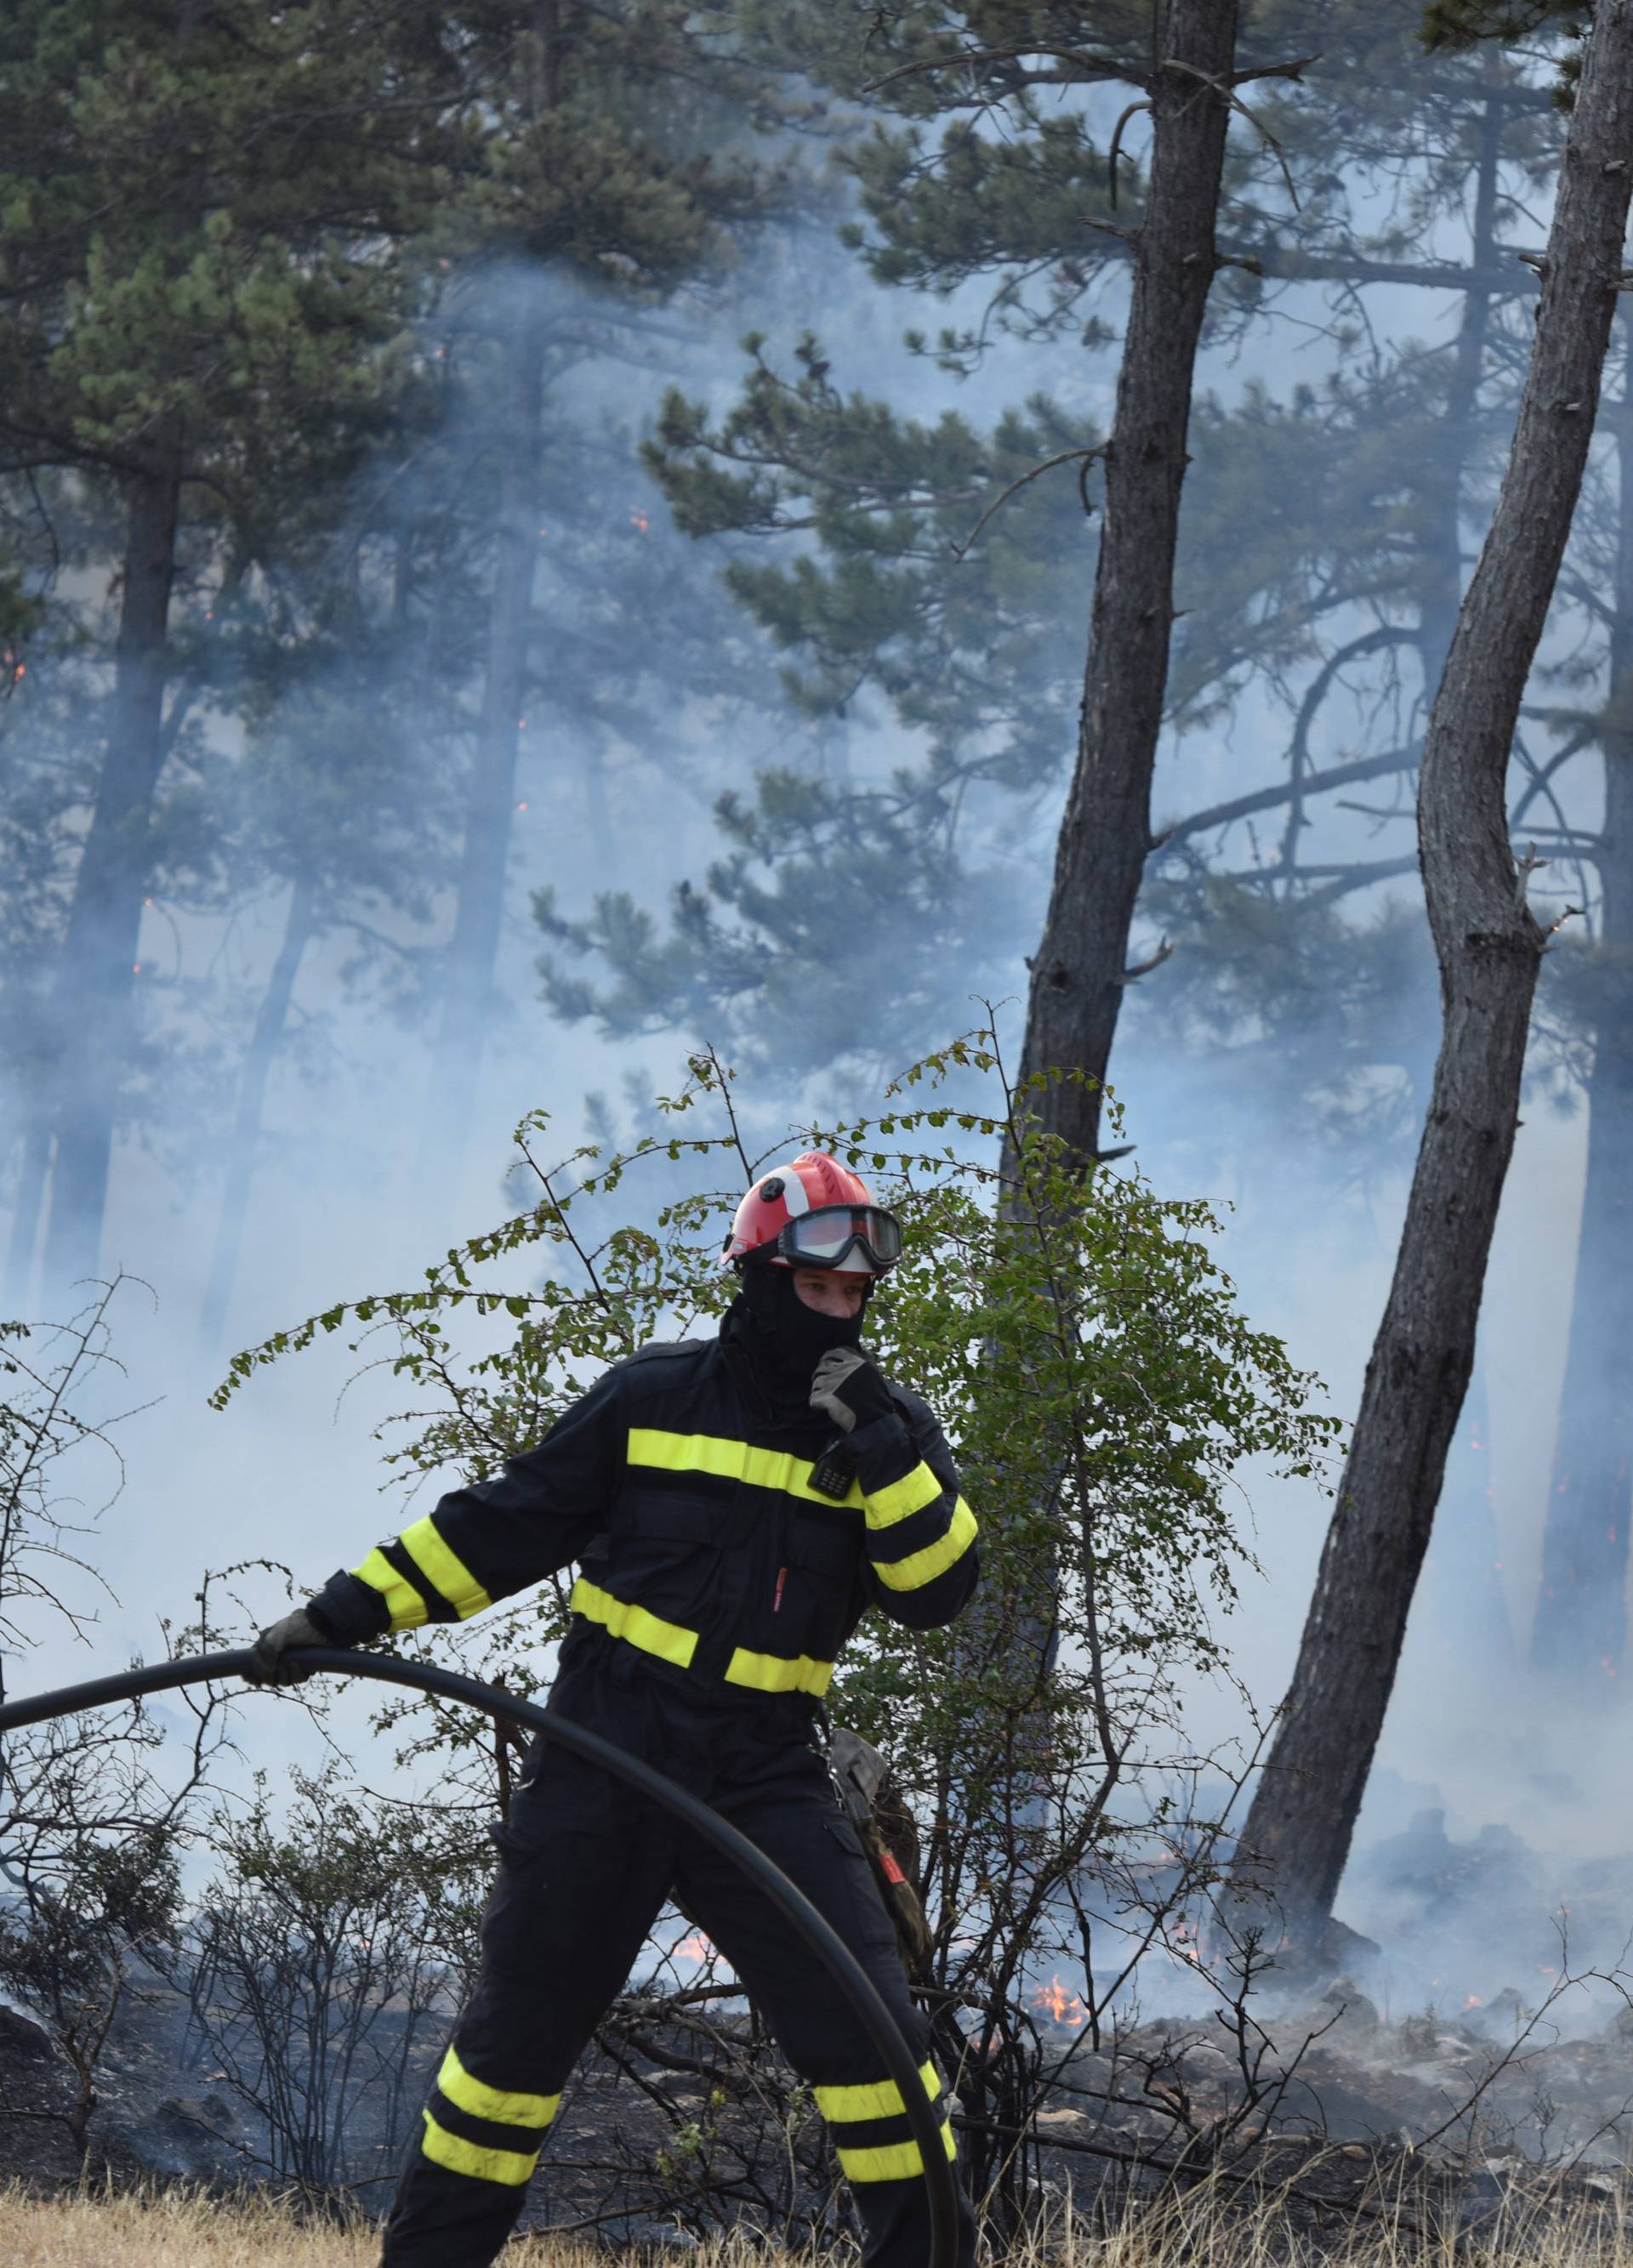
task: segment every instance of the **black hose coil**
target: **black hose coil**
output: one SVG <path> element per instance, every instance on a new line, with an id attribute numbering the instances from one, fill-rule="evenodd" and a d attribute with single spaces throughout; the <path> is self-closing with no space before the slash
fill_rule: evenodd
<path id="1" fill-rule="evenodd" d="M 831 1974 L 862 2024 L 900 2094 L 922 2161 L 932 2222 L 929 2268 L 954 2268 L 957 2248 L 957 2202 L 954 2173 L 945 2154 L 941 2124 L 924 2087 L 912 2051 L 880 1994 L 856 1959 L 814 1905 L 755 1845 L 714 1810 L 634 1756 L 536 1703 L 440 1667 L 388 1654 L 321 1647 L 298 1649 L 284 1658 L 307 1668 L 396 1684 L 468 1704 L 496 1717 L 520 1720 L 618 1777 L 661 1805 L 732 1859 L 769 1897 Z M 255 1684 L 251 1653 L 246 1648 L 168 1660 L 0 1705 L 0 1732 L 194 1683 L 242 1678 Z"/>

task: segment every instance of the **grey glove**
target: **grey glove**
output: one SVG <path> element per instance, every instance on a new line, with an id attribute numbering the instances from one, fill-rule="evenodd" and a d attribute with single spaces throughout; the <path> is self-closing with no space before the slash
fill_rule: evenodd
<path id="1" fill-rule="evenodd" d="M 303 1666 L 285 1659 L 295 1649 L 333 1645 L 332 1638 L 320 1628 L 305 1609 L 299 1609 L 262 1630 L 251 1650 L 253 1668 L 249 1674 L 253 1680 L 282 1686 L 299 1683 L 313 1673 Z"/>
<path id="2" fill-rule="evenodd" d="M 832 1348 L 820 1359 L 814 1372 L 809 1403 L 813 1410 L 823 1413 L 846 1434 L 896 1413 L 887 1385 L 869 1358 L 857 1348 Z"/>

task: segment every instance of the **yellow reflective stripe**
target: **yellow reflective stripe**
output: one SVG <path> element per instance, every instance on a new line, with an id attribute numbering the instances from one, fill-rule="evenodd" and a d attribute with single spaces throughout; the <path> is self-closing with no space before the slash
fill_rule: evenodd
<path id="1" fill-rule="evenodd" d="M 492 1600 L 434 1527 L 432 1516 L 428 1514 L 405 1530 L 397 1541 L 459 1617 L 465 1620 L 492 1605 Z"/>
<path id="2" fill-rule="evenodd" d="M 861 2147 L 837 2146 L 836 2154 L 842 2171 L 853 2183 L 905 2179 L 922 2176 L 923 2160 L 918 2142 L 911 2140 L 900 2144 Z M 942 2133 L 946 2154 L 950 2161 L 957 2158 L 956 2142 L 951 2127 L 943 2124 Z"/>
<path id="3" fill-rule="evenodd" d="M 974 1541 L 978 1532 L 976 1520 L 964 1500 L 959 1498 L 947 1534 L 935 1543 L 899 1560 L 887 1563 L 874 1561 L 874 1572 L 883 1584 L 893 1589 L 905 1590 L 923 1587 L 954 1565 Z"/>
<path id="4" fill-rule="evenodd" d="M 549 2095 L 495 2088 L 469 2073 L 450 2045 L 438 2074 L 437 2084 L 443 2095 L 461 2110 L 494 2122 L 536 2129 L 547 2127 L 552 2121 L 561 2099 L 559 2093 Z"/>
<path id="5" fill-rule="evenodd" d="M 504 2184 L 520 2186 L 529 2179 L 536 2165 L 539 2151 L 521 2153 L 476 2145 L 440 2126 L 429 2110 L 424 2111 L 425 2131 L 421 2146 L 423 2154 L 433 2163 L 455 2173 Z"/>
<path id="6" fill-rule="evenodd" d="M 735 1648 L 725 1673 L 725 1681 L 769 1692 L 803 1691 L 818 1696 L 826 1691 L 836 1665 L 805 1656 L 788 1658 Z"/>
<path id="7" fill-rule="evenodd" d="M 394 1633 L 416 1628 L 427 1622 L 429 1610 L 424 1598 L 395 1568 L 377 1546 L 354 1572 L 356 1578 L 381 1594 L 390 1615 L 390 1631 Z"/>
<path id="8" fill-rule="evenodd" d="M 895 1524 L 927 1506 L 943 1492 L 943 1484 L 927 1464 L 922 1462 L 903 1479 L 866 1497 L 867 1523 L 871 1529 Z"/>
<path id="9" fill-rule="evenodd" d="M 785 1453 L 756 1448 L 743 1441 L 701 1434 L 683 1434 L 655 1429 L 631 1428 L 628 1438 L 629 1463 L 669 1471 L 695 1471 L 738 1481 L 832 1508 L 836 1500 L 812 1488 L 810 1482 L 813 1463 Z M 865 1502 L 858 1484 L 853 1481 L 842 1503 L 860 1509 Z"/>
<path id="10" fill-rule="evenodd" d="M 812 2092 L 819 2112 L 829 2123 L 849 2123 L 905 2114 L 905 2099 L 897 2085 L 889 2079 L 859 2085 L 815 2086 Z M 934 2063 L 927 2060 L 919 2071 L 927 2098 L 934 2103 L 942 2095 L 942 2080 Z"/>
<path id="11" fill-rule="evenodd" d="M 698 1633 L 660 1618 L 638 1605 L 620 1601 L 581 1576 L 575 1582 L 569 1602 L 570 1608 L 644 1651 L 683 1667 L 690 1667 L 698 1639 Z"/>

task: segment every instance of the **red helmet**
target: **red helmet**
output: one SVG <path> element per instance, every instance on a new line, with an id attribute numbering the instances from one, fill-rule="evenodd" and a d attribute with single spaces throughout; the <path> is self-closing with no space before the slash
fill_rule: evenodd
<path id="1" fill-rule="evenodd" d="M 807 1152 L 759 1179 L 740 1203 L 725 1246 L 725 1258 L 736 1265 L 756 1252 L 768 1263 L 788 1267 L 843 1268 L 872 1275 L 883 1273 L 899 1258 L 902 1248 L 901 1230 L 894 1214 L 875 1204 L 870 1189 L 861 1177 L 826 1153 Z"/>

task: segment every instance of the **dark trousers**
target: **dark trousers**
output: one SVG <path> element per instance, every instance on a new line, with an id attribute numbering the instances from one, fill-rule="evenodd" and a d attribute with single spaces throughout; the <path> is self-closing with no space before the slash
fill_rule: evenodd
<path id="1" fill-rule="evenodd" d="M 481 1967 L 413 2146 L 386 2231 L 382 2268 L 487 2268 L 511 2233 L 563 2086 L 672 1888 L 758 2004 L 794 2070 L 812 2085 L 857 2204 L 868 2268 L 923 2268 L 928 2256 L 928 2200 L 900 2095 L 826 1970 L 736 1867 L 622 1782 L 542 1738 L 500 1835 L 501 1867 L 483 1921 Z M 927 2063 L 928 2024 L 911 2001 L 889 1918 L 862 1851 L 795 1708 L 773 1697 L 747 1707 L 706 1703 L 651 1676 L 619 1648 L 563 1668 L 550 1705 L 653 1764 L 737 1825 L 811 1900 L 865 1968 L 920 2059 L 932 2095 L 942 2087 Z M 974 2263 L 974 2220 L 960 2183 L 960 2268 Z"/>

